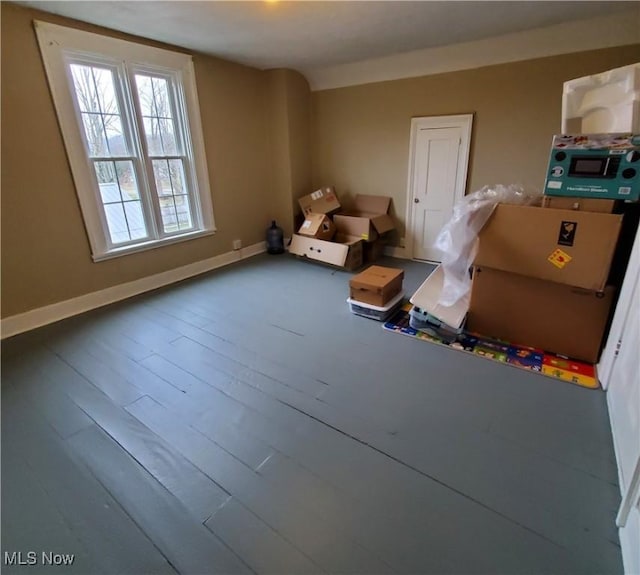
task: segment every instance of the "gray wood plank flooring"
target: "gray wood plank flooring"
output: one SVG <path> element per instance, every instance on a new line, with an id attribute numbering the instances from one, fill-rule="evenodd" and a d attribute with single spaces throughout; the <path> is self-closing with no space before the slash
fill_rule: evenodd
<path id="1" fill-rule="evenodd" d="M 442 347 L 385 332 L 377 322 L 350 314 L 346 303 L 349 273 L 283 256 L 261 255 L 210 273 L 6 340 L 2 344 L 2 553 L 51 551 L 76 554 L 70 573 L 439 574 L 550 574 L 623 573 L 614 519 L 619 503 L 617 475 L 604 393 L 570 385 Z M 412 294 L 433 269 L 426 264 L 385 258 L 380 264 L 405 268 L 405 293 Z M 4 564 L 9 573 L 25 567 Z"/>

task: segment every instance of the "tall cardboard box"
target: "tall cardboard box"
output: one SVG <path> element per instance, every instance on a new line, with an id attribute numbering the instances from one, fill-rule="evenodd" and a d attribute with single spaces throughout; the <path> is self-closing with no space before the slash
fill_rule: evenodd
<path id="1" fill-rule="evenodd" d="M 537 348 L 593 363 L 597 362 L 614 295 L 614 288 L 608 287 L 601 293 L 484 267 L 475 267 L 474 271 L 473 286 L 466 330 L 513 343 Z"/>
<path id="2" fill-rule="evenodd" d="M 602 291 L 606 284 L 622 223 L 622 216 L 614 214 L 501 204 L 497 208 L 479 235 L 479 249 L 473 264 L 485 268 L 491 268 L 595 291 Z"/>
<path id="3" fill-rule="evenodd" d="M 404 272 L 402 269 L 390 268 L 374 265 L 353 277 L 350 281 L 350 299 L 380 307 L 384 307 L 390 301 L 402 290 L 402 284 L 404 276 Z"/>
<path id="4" fill-rule="evenodd" d="M 390 197 L 357 194 L 355 198 L 352 209 L 343 211 L 335 215 L 333 219 L 338 232 L 358 237 L 369 242 L 376 240 L 379 236 L 395 229 L 394 221 L 388 213 L 391 201 Z"/>

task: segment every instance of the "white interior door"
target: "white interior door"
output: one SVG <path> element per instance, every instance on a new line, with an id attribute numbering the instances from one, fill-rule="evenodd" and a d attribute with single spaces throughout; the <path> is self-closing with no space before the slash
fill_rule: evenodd
<path id="1" fill-rule="evenodd" d="M 411 257 L 422 260 L 439 261 L 440 255 L 432 246 L 443 225 L 449 220 L 455 202 L 464 195 L 465 190 L 472 115 L 461 116 L 414 119 L 412 123 L 411 146 L 409 174 L 408 213 L 407 221 L 409 225 L 407 242 Z"/>

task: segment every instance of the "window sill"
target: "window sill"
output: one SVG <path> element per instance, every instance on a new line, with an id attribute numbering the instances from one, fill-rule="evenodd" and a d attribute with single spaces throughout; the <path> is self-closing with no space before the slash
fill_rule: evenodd
<path id="1" fill-rule="evenodd" d="M 108 252 L 97 254 L 93 254 L 92 258 L 94 262 L 98 262 L 132 254 L 150 250 L 207 236 L 216 234 L 216 229 L 209 229 L 207 230 L 200 230 L 174 237 L 158 240 L 154 240 L 139 244 L 113 249 Z"/>

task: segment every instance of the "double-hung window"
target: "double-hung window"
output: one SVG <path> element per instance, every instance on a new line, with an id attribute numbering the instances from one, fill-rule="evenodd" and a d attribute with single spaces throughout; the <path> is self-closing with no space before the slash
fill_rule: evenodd
<path id="1" fill-rule="evenodd" d="M 100 260 L 212 233 L 214 224 L 194 72 L 191 56 L 42 22 L 36 22 L 36 29 L 74 180 L 94 260 Z"/>

